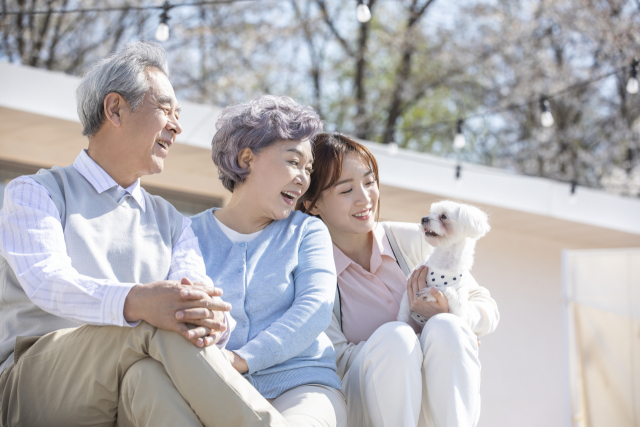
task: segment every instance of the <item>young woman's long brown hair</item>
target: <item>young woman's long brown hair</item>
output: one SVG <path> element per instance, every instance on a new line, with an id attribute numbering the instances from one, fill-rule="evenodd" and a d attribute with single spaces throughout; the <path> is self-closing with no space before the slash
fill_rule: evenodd
<path id="1" fill-rule="evenodd" d="M 307 191 L 298 202 L 296 209 L 305 213 L 310 214 L 304 203 L 309 202 L 308 207 L 314 206 L 324 191 L 334 186 L 341 176 L 344 157 L 348 154 L 354 153 L 359 156 L 362 160 L 373 172 L 378 187 L 378 166 L 375 157 L 365 146 L 346 136 L 339 133 L 320 133 L 311 138 L 313 149 L 314 159 L 310 185 Z M 380 204 L 379 200 L 376 209 L 376 221 L 379 216 Z"/>

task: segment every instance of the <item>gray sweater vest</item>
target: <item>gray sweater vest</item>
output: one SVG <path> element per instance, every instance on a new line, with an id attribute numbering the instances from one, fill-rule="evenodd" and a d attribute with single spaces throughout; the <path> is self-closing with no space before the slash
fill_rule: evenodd
<path id="1" fill-rule="evenodd" d="M 59 212 L 67 251 L 73 267 L 81 274 L 97 279 L 104 279 L 125 283 L 147 283 L 165 279 L 169 271 L 173 247 L 181 234 L 183 217 L 173 206 L 160 197 L 150 195 L 142 189 L 145 202 L 145 212 L 140 208 L 135 200 L 128 194 L 120 200 L 116 186 L 100 194 L 73 166 L 40 171 L 31 177 L 47 189 Z M 78 327 L 82 323 L 45 312 L 29 299 L 6 260 L 0 256 L 0 362 L 11 356 L 17 336 L 41 336 L 60 329 Z"/>

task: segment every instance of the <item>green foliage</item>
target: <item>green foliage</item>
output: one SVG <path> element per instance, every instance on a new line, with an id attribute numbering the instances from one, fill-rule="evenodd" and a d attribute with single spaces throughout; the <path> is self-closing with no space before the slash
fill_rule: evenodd
<path id="1" fill-rule="evenodd" d="M 460 2 L 371 0 L 373 20 L 363 26 L 355 20 L 355 1 L 329 0 L 266 0 L 203 6 L 178 7 L 170 10 L 171 37 L 164 43 L 169 55 L 174 85 L 180 98 L 223 106 L 248 100 L 262 93 L 287 94 L 320 110 L 327 128 L 379 142 L 395 141 L 403 147 L 510 169 L 526 174 L 579 183 L 631 195 L 640 195 L 640 185 L 632 184 L 640 172 L 640 95 L 626 94 L 627 66 L 640 49 L 640 16 L 633 2 L 577 0 L 517 0 L 511 1 L 467 0 Z M 129 10 L 113 12 L 55 15 L 5 15 L 1 17 L 0 59 L 79 75 L 89 64 L 133 39 L 153 37 L 160 10 Z M 5 10 L 40 10 L 82 7 L 127 6 L 121 1 L 35 0 L 31 2 L 8 0 L 2 3 Z M 550 100 L 556 125 L 546 130 L 540 126 L 539 97 L 616 70 L 609 78 L 579 86 Z M 451 147 L 457 118 L 471 116 L 463 128 L 468 145 L 459 153 Z M 135 6 L 158 5 L 150 0 L 140 0 Z"/>

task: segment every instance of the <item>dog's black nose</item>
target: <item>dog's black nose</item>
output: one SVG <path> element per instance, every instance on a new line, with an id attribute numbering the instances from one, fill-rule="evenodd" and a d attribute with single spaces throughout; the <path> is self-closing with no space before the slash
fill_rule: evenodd
<path id="1" fill-rule="evenodd" d="M 425 224 L 429 222 L 429 217 L 427 216 L 425 217 L 423 217 L 421 221 L 422 221 L 422 224 Z"/>

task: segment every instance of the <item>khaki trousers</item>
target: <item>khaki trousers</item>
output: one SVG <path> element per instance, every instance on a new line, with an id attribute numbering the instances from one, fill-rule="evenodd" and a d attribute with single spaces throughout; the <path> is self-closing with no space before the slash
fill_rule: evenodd
<path id="1" fill-rule="evenodd" d="M 232 367 L 220 350 L 213 346 L 200 350 L 176 332 L 160 330 L 143 322 L 134 328 L 110 326 L 83 326 L 78 328 L 55 331 L 40 338 L 21 338 L 17 340 L 14 361 L 0 377 L 0 423 L 3 427 L 22 426 L 36 427 L 43 426 L 146 426 L 287 426 L 286 422 L 276 409 Z"/>

